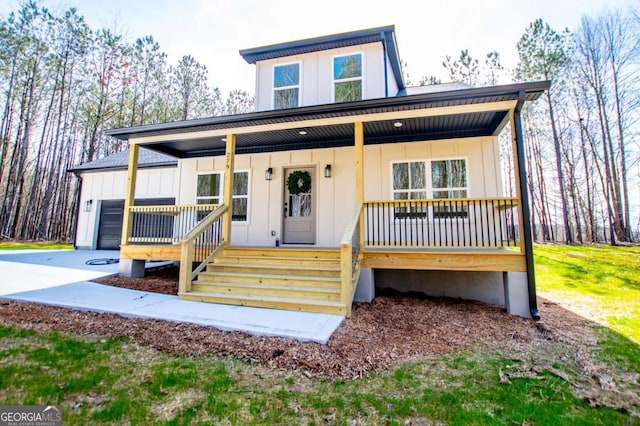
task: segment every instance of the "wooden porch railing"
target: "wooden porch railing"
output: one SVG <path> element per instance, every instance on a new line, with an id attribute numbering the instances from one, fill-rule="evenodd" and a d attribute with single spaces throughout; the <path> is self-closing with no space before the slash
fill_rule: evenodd
<path id="1" fill-rule="evenodd" d="M 129 208 L 132 215 L 132 223 L 127 244 L 176 244 L 180 242 L 204 217 L 220 206 L 216 204 L 200 204 L 198 205 L 170 205 L 148 206 L 133 206 Z"/>
<path id="2" fill-rule="evenodd" d="M 223 219 L 223 215 L 227 209 L 227 205 L 221 205 L 209 214 L 180 241 L 181 250 L 179 280 L 179 294 L 190 291 L 192 282 L 199 273 L 227 242 L 222 239 Z M 194 262 L 199 264 L 192 269 Z"/>
<path id="3" fill-rule="evenodd" d="M 361 257 L 361 248 L 360 244 L 361 238 L 360 233 L 363 228 L 360 225 L 361 215 L 363 204 L 358 204 L 351 220 L 350 220 L 341 240 L 341 253 L 340 257 L 341 263 L 341 303 L 346 306 L 346 315 L 349 316 L 351 312 L 351 306 L 356 286 L 360 271 Z"/>
<path id="4" fill-rule="evenodd" d="M 365 229 L 365 245 L 371 247 L 500 247 L 517 246 L 520 242 L 518 219 L 518 198 L 466 198 L 464 199 L 442 199 L 371 201 L 364 203 Z"/>

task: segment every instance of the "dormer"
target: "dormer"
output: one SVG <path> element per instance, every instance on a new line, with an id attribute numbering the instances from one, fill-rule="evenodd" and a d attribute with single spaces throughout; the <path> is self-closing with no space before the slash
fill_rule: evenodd
<path id="1" fill-rule="evenodd" d="M 248 63 L 256 65 L 256 82 L 255 99 L 256 109 L 260 111 L 392 97 L 405 88 L 394 30 L 394 26 L 381 27 L 241 50 L 240 54 Z"/>

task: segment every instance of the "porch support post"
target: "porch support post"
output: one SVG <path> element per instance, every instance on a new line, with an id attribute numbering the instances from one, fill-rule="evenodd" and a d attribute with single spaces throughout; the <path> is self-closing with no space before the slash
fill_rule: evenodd
<path id="1" fill-rule="evenodd" d="M 129 148 L 128 171 L 127 176 L 125 196 L 124 205 L 123 224 L 122 228 L 121 245 L 127 245 L 131 235 L 132 215 L 129 208 L 134 205 L 138 163 L 139 145 L 134 143 L 130 143 Z"/>
<path id="2" fill-rule="evenodd" d="M 525 255 L 530 314 L 534 319 L 539 320 L 540 316 L 537 305 L 533 252 L 531 220 L 528 197 L 524 149 L 524 144 L 521 119 L 521 110 L 525 100 L 525 93 L 521 90 L 518 97 L 518 102 L 515 108 L 510 111 L 510 117 L 513 142 L 513 149 L 516 183 L 516 187 L 518 191 L 521 246 L 521 250 L 524 250 Z"/>
<path id="3" fill-rule="evenodd" d="M 236 134 L 227 134 L 226 139 L 225 166 L 224 178 L 223 203 L 228 207 L 223 216 L 223 225 L 222 234 L 223 242 L 226 246 L 230 246 L 231 237 L 233 190 L 234 164 L 236 140 Z"/>
<path id="4" fill-rule="evenodd" d="M 360 204 L 364 204 L 364 129 L 363 122 L 354 122 L 355 156 L 356 184 L 356 203 Z M 359 228 L 358 234 L 360 250 L 364 249 L 364 209 L 361 209 L 360 213 Z"/>

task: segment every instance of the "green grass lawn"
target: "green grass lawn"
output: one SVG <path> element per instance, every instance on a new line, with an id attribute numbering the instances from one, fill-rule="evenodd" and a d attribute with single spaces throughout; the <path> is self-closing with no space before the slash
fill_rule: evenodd
<path id="1" fill-rule="evenodd" d="M 613 330 L 640 344 L 640 247 L 580 246 L 538 245 L 534 248 L 537 286 L 540 294 L 552 296 L 554 299 L 569 300 Z"/>
<path id="2" fill-rule="evenodd" d="M 522 424 L 551 425 L 598 424 L 607 425 L 640 424 L 640 418 L 630 412 L 597 404 L 576 392 L 575 385 L 589 380 L 576 364 L 578 350 L 566 342 L 542 340 L 533 345 L 515 342 L 511 345 L 478 345 L 465 351 L 404 364 L 360 379 L 330 381 L 285 370 L 272 369 L 229 358 L 172 356 L 126 340 L 29 330 L 18 326 L 0 324 L 0 404 L 62 404 L 65 424 L 163 423 L 170 424 L 435 424 Z M 594 356 L 614 373 L 637 374 L 640 357 L 637 344 L 639 277 L 638 249 L 535 246 L 539 287 L 547 297 L 585 298 L 587 310 L 594 302 L 606 325 L 599 333 L 599 347 L 593 347 Z M 521 372 L 505 384 L 500 379 L 502 372 Z M 631 390 L 640 393 L 637 375 Z M 624 316 L 629 320 L 613 319 Z"/>
<path id="3" fill-rule="evenodd" d="M 73 249 L 73 245 L 64 243 L 37 242 L 15 242 L 11 241 L 9 242 L 0 242 L 0 250 L 32 249 Z"/>

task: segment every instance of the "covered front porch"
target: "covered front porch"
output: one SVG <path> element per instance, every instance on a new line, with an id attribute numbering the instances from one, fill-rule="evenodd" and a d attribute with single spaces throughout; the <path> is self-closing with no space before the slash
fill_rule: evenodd
<path id="1" fill-rule="evenodd" d="M 529 83 L 516 85 L 391 98 L 362 102 L 274 111 L 117 130 L 109 133 L 130 142 L 130 154 L 120 255 L 127 272 L 135 274 L 138 262 L 148 259 L 181 261 L 179 296 L 186 299 L 349 315 L 362 270 L 390 269 L 398 270 L 481 271 L 526 273 L 530 315 L 537 316 L 527 201 L 520 111 L 525 101 L 536 99 L 549 83 Z M 343 147 L 351 150 L 351 167 L 341 163 L 342 173 L 352 172 L 351 201 L 333 199 L 333 206 L 352 206 L 347 212 L 343 208 L 332 232 L 340 236 L 328 244 L 296 245 L 232 244 L 234 213 L 234 173 L 237 155 L 253 153 L 316 150 L 329 147 Z M 457 196 L 420 197 L 399 195 L 392 199 L 366 199 L 368 179 L 376 173 L 387 173 L 365 153 L 366 147 L 376 145 L 408 144 L 418 141 L 437 144 L 439 140 L 459 140 L 461 144 L 483 137 L 496 137 L 509 122 L 511 131 L 516 196 Z M 140 145 L 185 159 L 208 157 L 221 158 L 224 163 L 220 202 L 213 204 L 180 203 L 175 206 L 135 206 L 132 202 L 135 193 L 137 156 Z M 268 163 L 266 168 L 283 174 L 286 164 Z M 262 215 L 272 216 L 278 207 L 266 208 Z"/>

